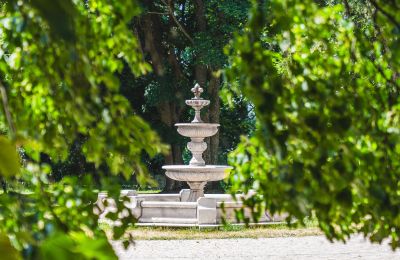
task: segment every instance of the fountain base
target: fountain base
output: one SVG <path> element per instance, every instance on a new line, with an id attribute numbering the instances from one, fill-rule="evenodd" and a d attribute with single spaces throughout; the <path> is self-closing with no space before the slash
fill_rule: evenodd
<path id="1" fill-rule="evenodd" d="M 123 196 L 127 196 L 129 199 L 125 205 L 137 219 L 137 224 L 143 226 L 216 226 L 221 225 L 225 222 L 233 224 L 239 224 L 236 218 L 235 211 L 243 207 L 241 200 L 245 195 L 238 195 L 234 198 L 228 194 L 205 194 L 194 201 L 191 201 L 200 194 L 194 190 L 184 189 L 178 194 L 137 194 L 133 191 L 128 192 L 124 192 Z M 104 218 L 107 213 L 115 210 L 113 201 L 107 197 L 106 193 L 100 193 L 97 203 L 98 207 L 102 209 L 101 218 Z M 282 222 L 283 218 L 279 216 L 270 216 L 266 211 L 256 224 L 264 224 Z M 251 219 L 251 210 L 245 207 L 244 212 L 246 217 Z M 104 200 L 108 200 L 107 207 L 104 206 Z"/>

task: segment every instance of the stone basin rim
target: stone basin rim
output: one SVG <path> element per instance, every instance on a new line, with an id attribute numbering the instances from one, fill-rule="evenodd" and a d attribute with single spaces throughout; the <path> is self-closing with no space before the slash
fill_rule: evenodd
<path id="1" fill-rule="evenodd" d="M 184 181 L 188 183 L 191 189 L 191 195 L 192 191 L 196 191 L 192 194 L 196 194 L 200 191 L 202 197 L 203 192 L 204 184 L 211 181 L 218 181 L 224 179 L 228 177 L 232 167 L 228 166 L 218 165 L 220 166 L 210 165 L 204 166 L 172 165 L 167 166 L 163 166 L 163 169 L 167 171 L 165 173 L 169 178 L 180 181 Z"/>
<path id="2" fill-rule="evenodd" d="M 170 170 L 185 170 L 202 171 L 207 170 L 205 171 L 212 170 L 222 170 L 233 169 L 233 167 L 232 166 L 222 165 L 206 165 L 202 166 L 194 165 L 165 165 L 161 167 L 163 168 L 161 169 Z"/>
<path id="3" fill-rule="evenodd" d="M 186 126 L 191 127 L 195 126 L 196 127 L 209 127 L 211 126 L 216 127 L 220 126 L 220 124 L 214 123 L 207 123 L 201 122 L 203 123 L 196 122 L 192 122 L 194 123 L 177 123 L 174 125 L 178 127 L 181 126 L 185 127 Z"/>

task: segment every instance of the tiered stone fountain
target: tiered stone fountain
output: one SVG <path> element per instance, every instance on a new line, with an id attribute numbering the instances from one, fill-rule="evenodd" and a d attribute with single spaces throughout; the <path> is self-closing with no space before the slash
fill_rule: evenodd
<path id="1" fill-rule="evenodd" d="M 232 167 L 223 165 L 206 165 L 202 155 L 207 148 L 205 138 L 215 135 L 218 131 L 219 124 L 211 123 L 204 123 L 201 118 L 201 109 L 210 104 L 210 100 L 205 100 L 199 96 L 204 91 L 197 83 L 192 90 L 194 96 L 191 100 L 186 100 L 186 104 L 192 107 L 195 111 L 195 116 L 191 123 L 180 123 L 176 124 L 178 133 L 192 140 L 186 145 L 193 155 L 188 165 L 168 165 L 161 167 L 166 170 L 166 175 L 170 178 L 175 180 L 188 182 L 190 189 L 181 190 L 180 194 L 147 194 L 139 195 L 134 191 L 126 191 L 121 195 L 130 197 L 130 203 L 126 204 L 138 220 L 138 225 L 173 226 L 208 226 L 221 224 L 223 218 L 230 223 L 236 223 L 235 210 L 242 208 L 241 198 L 246 196 L 242 194 L 238 195 L 233 199 L 231 195 L 225 194 L 204 194 L 204 188 L 207 182 L 212 181 L 218 181 L 227 177 Z M 116 210 L 112 207 L 104 208 L 103 202 L 107 194 L 99 194 L 98 204 L 103 211 L 102 215 L 106 215 L 108 211 Z M 262 223 L 275 221 L 266 214 L 259 219 Z M 245 210 L 245 216 L 250 217 L 251 213 L 249 210 Z M 109 201 L 109 205 L 114 204 Z"/>
<path id="2" fill-rule="evenodd" d="M 173 165 L 163 166 L 162 168 L 166 170 L 166 175 L 170 178 L 175 180 L 187 182 L 190 188 L 190 192 L 188 201 L 192 202 L 197 201 L 197 199 L 204 196 L 204 188 L 207 182 L 212 181 L 218 181 L 224 179 L 229 173 L 229 171 L 233 168 L 229 166 L 211 165 L 206 165 L 202 155 L 207 148 L 207 144 L 204 140 L 204 138 L 214 136 L 218 131 L 219 124 L 211 123 L 204 123 L 201 118 L 201 109 L 205 106 L 209 105 L 211 101 L 202 99 L 200 96 L 203 90 L 197 83 L 192 90 L 194 94 L 194 99 L 186 100 L 186 104 L 194 108 L 195 112 L 195 116 L 191 123 L 180 123 L 176 124 L 178 133 L 191 139 L 187 146 L 192 155 L 189 165 Z"/>

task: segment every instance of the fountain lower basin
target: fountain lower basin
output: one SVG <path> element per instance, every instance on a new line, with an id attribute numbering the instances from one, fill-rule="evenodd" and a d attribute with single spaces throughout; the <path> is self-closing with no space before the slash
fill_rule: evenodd
<path id="1" fill-rule="evenodd" d="M 223 179 L 227 177 L 229 173 L 232 168 L 231 166 L 215 165 L 196 166 L 190 165 L 169 165 L 161 167 L 166 171 L 166 175 L 170 178 L 175 180 L 188 182 L 189 181 L 201 182 L 208 181 L 218 181 Z"/>
<path id="2" fill-rule="evenodd" d="M 218 181 L 223 179 L 227 177 L 232 167 L 228 166 L 220 165 L 207 165 L 203 166 L 187 165 L 169 165 L 161 167 L 166 171 L 166 175 L 170 178 L 175 180 L 187 182 L 190 188 L 190 193 L 189 197 L 187 201 L 192 202 L 197 201 L 200 197 L 204 197 L 204 188 L 207 182 L 212 181 Z"/>

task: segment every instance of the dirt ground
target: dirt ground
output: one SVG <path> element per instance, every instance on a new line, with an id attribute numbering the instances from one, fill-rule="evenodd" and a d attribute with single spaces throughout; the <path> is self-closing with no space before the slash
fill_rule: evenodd
<path id="1" fill-rule="evenodd" d="M 138 240 L 135 246 L 129 248 L 125 251 L 120 242 L 113 242 L 113 246 L 117 249 L 117 253 L 120 259 L 228 259 L 297 259 L 295 260 L 305 259 L 392 259 L 390 260 L 400 259 L 400 250 L 393 252 L 387 243 L 380 245 L 371 243 L 358 236 L 353 238 L 345 244 L 338 242 L 332 243 L 322 236 L 306 236 L 304 237 L 288 237 L 251 239 L 247 238 L 231 239 L 214 239 L 192 240 Z"/>

